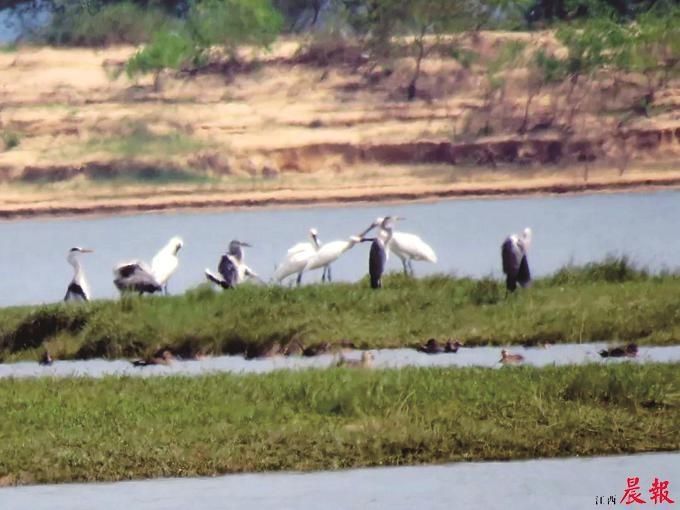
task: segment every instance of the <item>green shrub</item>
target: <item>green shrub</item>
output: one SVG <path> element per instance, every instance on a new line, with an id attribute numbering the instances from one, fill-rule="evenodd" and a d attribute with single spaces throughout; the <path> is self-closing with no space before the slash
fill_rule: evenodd
<path id="1" fill-rule="evenodd" d="M 128 76 L 154 72 L 157 76 L 163 69 L 180 69 L 189 64 L 196 67 L 206 61 L 210 49 L 215 46 L 223 47 L 233 58 L 238 46 L 244 44 L 259 46 L 267 46 L 275 40 L 282 27 L 282 17 L 271 5 L 270 0 L 204 0 L 192 6 L 185 25 L 173 29 L 163 28 L 153 34 L 150 44 L 135 54 L 128 62 L 126 69 Z"/>
<path id="2" fill-rule="evenodd" d="M 0 137 L 2 140 L 6 151 L 7 150 L 11 150 L 19 145 L 21 140 L 20 136 L 17 132 L 13 131 L 6 131 L 8 130 L 0 132 Z"/>
<path id="3" fill-rule="evenodd" d="M 48 43 L 55 44 L 93 46 L 103 46 L 111 44 L 138 44 L 149 40 L 149 35 L 170 22 L 170 17 L 161 9 L 150 7 L 142 7 L 130 1 L 107 4 L 96 11 L 86 8 L 81 2 L 64 4 L 64 9 L 55 12 L 52 22 L 45 29 L 43 37 Z"/>

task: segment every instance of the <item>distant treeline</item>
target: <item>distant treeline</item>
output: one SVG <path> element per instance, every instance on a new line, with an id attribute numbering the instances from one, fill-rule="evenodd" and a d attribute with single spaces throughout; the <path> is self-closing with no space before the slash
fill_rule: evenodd
<path id="1" fill-rule="evenodd" d="M 207 5 L 212 9 L 218 4 L 223 4 L 237 18 L 244 13 L 276 19 L 275 29 L 285 32 L 303 32 L 340 21 L 346 27 L 359 34 L 376 33 L 397 21 L 403 21 L 405 14 L 416 22 L 433 10 L 464 13 L 456 23 L 456 28 L 478 29 L 483 28 L 526 29 L 553 22 L 606 15 L 621 21 L 631 20 L 651 10 L 660 14 L 680 6 L 680 0 L 267 0 L 4 0 L 0 0 L 0 9 L 20 33 L 20 38 L 56 44 L 97 45 L 113 43 L 133 43 L 146 42 L 159 27 L 183 21 L 191 17 L 191 13 Z M 45 22 L 36 24 L 37 18 Z"/>

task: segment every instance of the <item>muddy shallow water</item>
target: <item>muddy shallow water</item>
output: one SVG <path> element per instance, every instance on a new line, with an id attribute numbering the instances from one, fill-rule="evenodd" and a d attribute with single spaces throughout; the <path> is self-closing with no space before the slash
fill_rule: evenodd
<path id="1" fill-rule="evenodd" d="M 648 490 L 655 478 L 669 481 L 670 497 L 676 500 L 680 495 L 680 452 L 623 456 L 499 462 L 456 463 L 447 465 L 360 469 L 334 472 L 242 474 L 208 478 L 174 479 L 104 483 L 33 486 L 0 489 L 0 508 L 30 508 L 34 510 L 69 510 L 133 508 L 137 510 L 158 510 L 199 508 L 203 510 L 268 508 L 287 509 L 354 509 L 377 508 L 394 510 L 424 508 L 435 510 L 457 508 L 495 510 L 534 509 L 571 510 L 607 507 L 607 499 L 614 498 L 619 506 L 625 490 L 627 477 L 639 477 L 642 495 L 648 506 L 652 503 Z"/>
<path id="2" fill-rule="evenodd" d="M 602 259 L 609 254 L 628 254 L 637 262 L 655 271 L 676 267 L 680 250 L 680 237 L 668 234 L 674 232 L 676 218 L 680 217 L 680 191 L 583 196 L 456 200 L 427 203 L 366 206 L 179 213 L 79 219 L 25 220 L 0 223 L 0 236 L 6 240 L 0 253 L 0 306 L 60 301 L 63 297 L 73 271 L 64 259 L 71 246 L 94 248 L 96 252 L 82 257 L 94 298 L 112 298 L 118 294 L 112 283 L 112 268 L 116 263 L 135 258 L 148 260 L 174 235 L 182 235 L 186 244 L 180 253 L 181 265 L 169 284 L 171 293 L 179 293 L 204 281 L 203 270 L 217 266 L 219 257 L 233 237 L 255 245 L 246 252 L 246 262 L 265 279 L 269 278 L 289 247 L 306 239 L 309 227 L 318 227 L 321 240 L 327 242 L 356 234 L 378 216 L 397 214 L 407 218 L 397 229 L 418 234 L 434 248 L 439 257 L 439 264 L 414 263 L 416 275 L 438 272 L 479 277 L 489 275 L 500 277 L 500 244 L 507 234 L 531 225 L 535 238 L 528 258 L 534 276 L 545 275 L 570 262 L 579 264 Z M 361 245 L 352 249 L 333 265 L 333 275 L 336 280 L 355 281 L 366 275 L 369 245 Z M 319 281 L 321 272 L 317 270 L 304 276 L 304 282 Z M 398 258 L 390 257 L 388 269 L 401 270 Z"/>
<path id="3" fill-rule="evenodd" d="M 36 362 L 24 362 L 0 364 L 0 378 L 15 377 L 68 377 L 73 376 L 100 377 L 112 375 L 121 376 L 143 376 L 185 375 L 196 376 L 222 372 L 235 373 L 266 373 L 274 370 L 291 369 L 326 368 L 334 365 L 339 359 L 338 355 L 327 354 L 314 357 L 277 357 L 247 360 L 240 356 L 222 356 L 199 360 L 176 361 L 168 366 L 135 367 L 127 360 L 105 360 L 101 359 L 72 361 L 56 361 L 50 366 L 41 366 Z M 541 348 L 507 347 L 511 352 L 522 354 L 525 358 L 524 365 L 543 366 L 594 363 L 614 363 L 630 361 L 634 363 L 657 362 L 680 363 L 680 346 L 640 347 L 637 358 L 601 358 L 597 352 L 606 347 L 606 343 L 586 343 L 582 344 L 562 344 Z M 461 348 L 457 353 L 446 353 L 434 355 L 422 353 L 412 349 L 391 349 L 373 350 L 376 368 L 397 368 L 409 366 L 464 367 L 476 366 L 500 369 L 500 347 Z M 349 359 L 359 359 L 362 351 L 353 351 L 343 355 Z"/>

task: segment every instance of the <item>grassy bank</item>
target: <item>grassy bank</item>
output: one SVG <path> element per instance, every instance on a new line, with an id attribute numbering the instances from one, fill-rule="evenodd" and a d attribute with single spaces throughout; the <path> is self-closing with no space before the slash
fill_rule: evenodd
<path id="1" fill-rule="evenodd" d="M 416 346 L 431 337 L 460 339 L 470 345 L 535 344 L 544 342 L 633 341 L 649 344 L 675 344 L 680 340 L 680 278 L 674 275 L 651 276 L 632 267 L 626 260 L 612 260 L 580 268 L 565 268 L 551 277 L 536 281 L 534 287 L 506 298 L 503 282 L 487 279 L 477 280 L 438 276 L 414 280 L 400 275 L 389 275 L 381 292 L 372 291 L 364 280 L 356 284 L 311 285 L 298 288 L 243 286 L 234 291 L 216 292 L 204 286 L 180 296 L 139 298 L 133 295 L 118 301 L 103 301 L 82 305 L 57 305 L 0 309 L 0 358 L 6 361 L 37 358 L 45 346 L 56 358 L 129 357 L 148 355 L 165 348 L 188 358 L 198 353 L 258 355 L 274 346 L 297 341 L 307 347 L 324 342 L 352 341 L 359 348 Z"/>
<path id="2" fill-rule="evenodd" d="M 394 465 L 465 460 L 508 459 L 643 452 L 680 449 L 680 372 L 677 365 L 620 365 L 547 368 L 366 370 L 337 369 L 241 376 L 219 375 L 196 378 L 141 378 L 0 380 L 0 478 L 5 484 L 105 480 L 166 476 L 190 476 L 242 471 L 331 469 L 375 465 Z"/>

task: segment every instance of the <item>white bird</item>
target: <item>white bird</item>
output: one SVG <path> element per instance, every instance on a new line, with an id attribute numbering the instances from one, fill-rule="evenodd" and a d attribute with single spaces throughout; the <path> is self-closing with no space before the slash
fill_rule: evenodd
<path id="1" fill-rule="evenodd" d="M 386 243 L 387 249 L 399 257 L 403 265 L 404 273 L 413 275 L 414 271 L 412 265 L 412 261 L 425 261 L 433 263 L 437 263 L 437 256 L 433 249 L 418 236 L 410 233 L 394 231 L 390 234 L 382 227 L 385 218 L 379 216 L 364 233 L 364 234 L 376 227 L 380 227 L 379 237 Z M 405 218 L 393 217 L 392 220 L 402 220 Z"/>
<path id="2" fill-rule="evenodd" d="M 151 272 L 157 282 L 163 287 L 165 294 L 167 294 L 167 287 L 169 279 L 177 269 L 179 264 L 178 253 L 183 246 L 183 242 L 180 237 L 174 236 L 153 258 L 151 264 Z"/>
<path id="3" fill-rule="evenodd" d="M 220 286 L 224 289 L 235 287 L 250 277 L 259 279 L 258 275 L 247 266 L 244 262 L 244 256 L 243 247 L 250 247 L 250 244 L 236 240 L 231 240 L 228 251 L 222 256 L 218 265 L 218 271 L 219 275 L 216 275 L 208 269 L 205 270 L 206 279 Z"/>
<path id="4" fill-rule="evenodd" d="M 501 250 L 503 271 L 506 276 L 506 285 L 507 291 L 512 292 L 516 289 L 518 282 L 522 287 L 526 287 L 530 283 L 531 277 L 527 257 L 527 252 L 532 240 L 532 233 L 531 229 L 526 227 L 520 236 L 513 234 L 507 237 L 502 244 Z"/>
<path id="5" fill-rule="evenodd" d="M 67 289 L 64 299 L 64 301 L 89 301 L 90 297 L 90 291 L 88 283 L 85 277 L 84 271 L 80 263 L 78 255 L 81 253 L 91 253 L 93 250 L 78 247 L 74 247 L 69 250 L 67 257 L 68 262 L 74 269 L 74 275 Z"/>
<path id="6" fill-rule="evenodd" d="M 338 240 L 323 244 L 309 260 L 304 268 L 304 272 L 323 267 L 325 272 L 322 275 L 322 282 L 327 280 L 332 282 L 331 273 L 331 264 L 337 260 L 341 255 L 353 247 L 363 239 L 358 236 L 350 236 L 348 240 Z"/>
<path id="7" fill-rule="evenodd" d="M 297 285 L 300 285 L 303 273 L 308 263 L 316 254 L 322 245 L 316 229 L 312 228 L 309 232 L 311 242 L 301 242 L 296 244 L 288 250 L 285 258 L 277 267 L 272 278 L 279 283 L 290 275 L 297 274 Z M 324 276 L 326 271 L 324 267 Z"/>

